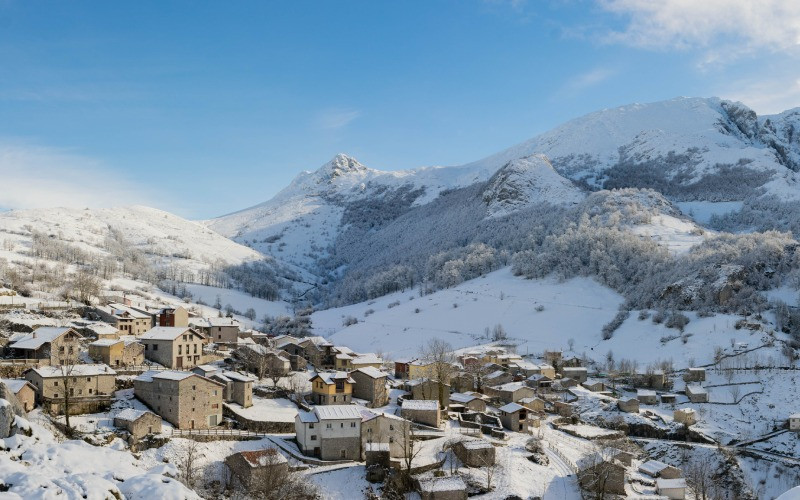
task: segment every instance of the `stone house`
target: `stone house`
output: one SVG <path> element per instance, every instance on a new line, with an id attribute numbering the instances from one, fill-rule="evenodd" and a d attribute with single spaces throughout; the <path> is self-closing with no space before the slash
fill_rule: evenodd
<path id="1" fill-rule="evenodd" d="M 790 431 L 800 432 L 800 413 L 796 413 L 791 415 L 790 415 L 788 420 L 789 428 Z"/>
<path id="2" fill-rule="evenodd" d="M 640 400 L 635 398 L 620 398 L 617 403 L 618 407 L 622 412 L 633 413 L 639 413 L 640 408 L 639 407 Z"/>
<path id="3" fill-rule="evenodd" d="M 98 340 L 103 339 L 118 339 L 120 336 L 120 331 L 114 326 L 107 323 L 100 322 L 88 325 L 84 327 L 82 333 L 95 336 Z"/>
<path id="4" fill-rule="evenodd" d="M 396 379 L 403 380 L 409 379 L 409 364 L 411 360 L 396 360 L 394 363 L 394 375 Z"/>
<path id="5" fill-rule="evenodd" d="M 691 367 L 693 368 L 688 368 L 684 376 L 684 381 L 689 382 L 702 382 L 706 380 L 706 372 L 705 368 Z"/>
<path id="6" fill-rule="evenodd" d="M 440 410 L 438 400 L 404 400 L 401 409 L 401 417 L 416 423 L 438 428 L 440 420 Z"/>
<path id="7" fill-rule="evenodd" d="M 503 402 L 516 402 L 525 398 L 534 397 L 536 393 L 534 389 L 528 386 L 523 382 L 511 382 L 499 386 L 487 387 L 485 391 L 490 397 L 494 397 Z"/>
<path id="8" fill-rule="evenodd" d="M 410 435 L 411 422 L 405 419 L 389 413 L 384 413 L 361 409 L 361 435 L 362 449 L 365 450 L 368 444 L 386 444 L 389 448 L 391 458 L 401 458 L 405 456 L 405 441 Z"/>
<path id="9" fill-rule="evenodd" d="M 534 388 L 538 392 L 547 392 L 551 389 L 552 385 L 552 379 L 545 375 L 539 374 L 532 374 L 526 378 L 526 384 L 530 387 Z"/>
<path id="10" fill-rule="evenodd" d="M 149 411 L 137 410 L 130 407 L 119 412 L 114 418 L 114 426 L 128 431 L 133 439 L 137 440 L 152 434 L 160 434 L 162 427 L 162 419 L 157 415 Z"/>
<path id="11" fill-rule="evenodd" d="M 336 361 L 335 357 L 337 353 L 342 352 L 336 350 L 334 345 L 321 336 L 316 336 L 300 339 L 299 345 L 302 349 L 302 356 L 317 369 L 334 369 L 336 365 Z"/>
<path id="12" fill-rule="evenodd" d="M 450 394 L 450 407 L 451 411 L 459 411 L 455 408 L 458 407 L 471 411 L 482 412 L 486 412 L 486 402 L 480 397 L 474 394 L 458 393 L 459 392 Z"/>
<path id="13" fill-rule="evenodd" d="M 563 355 L 562 351 L 544 351 L 543 358 L 545 361 L 547 363 L 554 366 L 561 366 L 562 362 Z"/>
<path id="14" fill-rule="evenodd" d="M 350 377 L 354 380 L 353 397 L 369 401 L 371 407 L 378 407 L 386 405 L 389 400 L 387 385 L 388 374 L 385 373 L 371 366 L 357 369 L 350 373 Z"/>
<path id="15" fill-rule="evenodd" d="M 364 458 L 367 468 L 369 468 L 376 465 L 388 469 L 391 465 L 391 455 L 389 443 L 371 443 L 361 444 L 364 451 Z M 369 475 L 366 479 L 370 482 Z M 366 474 L 370 474 L 369 469 Z"/>
<path id="16" fill-rule="evenodd" d="M 673 413 L 673 418 L 675 422 L 682 423 L 687 426 L 695 425 L 696 421 L 696 413 L 693 409 L 689 408 L 675 409 Z"/>
<path id="17" fill-rule="evenodd" d="M 499 408 L 500 414 L 500 420 L 504 428 L 517 432 L 527 432 L 527 423 L 529 410 L 525 407 L 517 403 L 511 402 Z"/>
<path id="18" fill-rule="evenodd" d="M 88 354 L 90 358 L 96 362 L 103 363 L 113 367 L 141 365 L 144 363 L 144 345 L 134 340 L 126 340 L 100 339 L 89 344 L 88 349 Z"/>
<path id="19" fill-rule="evenodd" d="M 111 303 L 106 306 L 100 306 L 95 308 L 94 312 L 103 320 L 111 324 L 119 331 L 121 335 L 129 335 L 138 336 L 148 331 L 152 327 L 153 323 L 151 315 L 142 312 L 128 306 L 116 303 Z"/>
<path id="20" fill-rule="evenodd" d="M 77 364 L 61 366 L 44 366 L 28 369 L 24 374 L 25 378 L 35 387 L 37 400 L 46 411 L 56 414 L 63 413 L 65 402 L 65 395 L 68 394 L 70 414 L 79 414 L 96 412 L 109 406 L 112 400 L 115 389 L 116 372 L 106 365 L 98 364 Z"/>
<path id="21" fill-rule="evenodd" d="M 288 475 L 289 470 L 288 459 L 275 448 L 266 448 L 259 450 L 237 452 L 225 458 L 225 462 L 231 474 L 231 480 L 234 485 L 243 488 L 257 487 L 261 481 L 270 481 L 270 478 L 277 478 Z"/>
<path id="22" fill-rule="evenodd" d="M 661 403 L 666 404 L 675 404 L 677 400 L 677 395 L 672 393 L 663 393 L 659 395 L 659 396 Z"/>
<path id="23" fill-rule="evenodd" d="M 556 368 L 551 364 L 545 363 L 539 365 L 539 374 L 543 375 L 552 379 L 556 379 Z"/>
<path id="24" fill-rule="evenodd" d="M 573 379 L 577 381 L 578 383 L 582 383 L 586 381 L 588 377 L 588 369 L 584 367 L 563 367 L 561 372 L 564 377 Z"/>
<path id="25" fill-rule="evenodd" d="M 224 370 L 220 370 L 209 375 L 209 378 L 225 385 L 223 392 L 223 401 L 238 404 L 243 408 L 247 408 L 253 405 L 252 397 L 253 391 L 253 378 L 249 376 L 234 371 Z"/>
<path id="26" fill-rule="evenodd" d="M 646 389 L 637 389 L 637 400 L 642 404 L 658 404 L 658 397 L 655 391 Z"/>
<path id="27" fill-rule="evenodd" d="M 313 404 L 320 405 L 348 405 L 352 403 L 353 387 L 356 381 L 345 372 L 319 372 L 309 379 L 312 387 L 311 399 Z"/>
<path id="28" fill-rule="evenodd" d="M 335 354 L 334 363 L 334 370 L 339 371 L 350 371 L 353 369 L 352 364 L 353 356 L 347 353 L 340 353 Z"/>
<path id="29" fill-rule="evenodd" d="M 232 318 L 222 317 L 224 318 L 193 318 L 188 321 L 190 327 L 204 336 L 209 342 L 219 344 L 229 345 L 236 344 L 239 338 L 240 328 L 238 321 Z"/>
<path id="30" fill-rule="evenodd" d="M 636 373 L 634 377 L 634 385 L 641 387 L 645 387 L 658 390 L 664 390 L 667 386 L 668 380 L 666 374 L 661 370 L 650 370 L 648 371 Z"/>
<path id="31" fill-rule="evenodd" d="M 540 398 L 536 397 L 522 398 L 518 403 L 522 405 L 528 409 L 534 412 L 544 412 L 547 406 L 546 401 Z"/>
<path id="32" fill-rule="evenodd" d="M 440 400 L 443 395 L 443 400 L 439 402 L 442 408 L 447 408 L 450 403 L 450 384 L 444 384 L 440 391 L 440 385 L 438 381 L 434 379 L 424 378 L 418 378 L 409 380 L 404 383 L 404 390 L 411 394 L 412 399 L 425 400 Z"/>
<path id="33" fill-rule="evenodd" d="M 612 494 L 625 496 L 625 466 L 618 462 L 612 459 L 604 457 L 598 453 L 593 453 L 579 460 L 576 464 L 578 471 L 578 481 L 582 489 L 592 492 L 596 492 L 601 491 L 606 494 Z"/>
<path id="34" fill-rule="evenodd" d="M 417 359 L 408 363 L 408 379 L 427 378 L 434 378 L 436 375 L 436 363 L 421 359 Z"/>
<path id="35" fill-rule="evenodd" d="M 566 390 L 570 388 L 578 386 L 578 381 L 572 378 L 565 377 L 560 379 L 554 380 L 551 384 L 551 388 L 554 390 Z"/>
<path id="36" fill-rule="evenodd" d="M 453 451 L 462 463 L 469 467 L 481 467 L 490 466 L 495 464 L 495 447 L 487 441 L 482 439 L 469 439 L 456 442 L 453 446 Z"/>
<path id="37" fill-rule="evenodd" d="M 603 392 L 605 389 L 605 385 L 603 381 L 598 379 L 591 378 L 587 378 L 581 385 L 588 390 L 594 392 Z"/>
<path id="38" fill-rule="evenodd" d="M 513 373 L 518 374 L 524 378 L 535 374 L 541 374 L 541 366 L 530 362 L 526 360 L 518 360 L 509 366 L 510 371 Z"/>
<path id="39" fill-rule="evenodd" d="M 460 371 L 451 376 L 450 383 L 452 390 L 459 392 L 471 391 L 475 389 L 475 379 L 473 375 L 466 372 Z"/>
<path id="40" fill-rule="evenodd" d="M 179 306 L 175 308 L 170 307 L 161 309 L 158 313 L 157 317 L 156 326 L 175 327 L 189 327 L 189 315 L 187 310 L 183 306 Z"/>
<path id="41" fill-rule="evenodd" d="M 25 412 L 29 412 L 35 407 L 36 397 L 36 389 L 28 380 L 22 379 L 1 379 L 13 394 L 14 393 L 22 406 Z"/>
<path id="42" fill-rule="evenodd" d="M 222 421 L 222 408 L 224 384 L 188 371 L 148 371 L 134 379 L 134 395 L 163 418 L 180 429 L 203 429 L 218 426 Z"/>
<path id="43" fill-rule="evenodd" d="M 704 388 L 699 385 L 686 385 L 685 390 L 686 395 L 692 403 L 707 403 L 709 400 L 708 390 Z"/>
<path id="44" fill-rule="evenodd" d="M 509 383 L 513 381 L 513 376 L 506 371 L 499 369 L 491 372 L 482 377 L 482 386 L 495 386 L 504 384 Z"/>
<path id="45" fill-rule="evenodd" d="M 30 333 L 16 337 L 7 347 L 13 357 L 19 359 L 39 360 L 41 362 L 53 365 L 61 364 L 62 360 L 71 360 L 76 359 L 80 350 L 80 341 L 82 337 L 78 332 L 71 328 L 59 327 L 39 327 Z"/>
<path id="46" fill-rule="evenodd" d="M 468 496 L 467 493 L 467 487 L 463 480 L 460 476 L 451 476 L 447 477 L 437 477 L 426 479 L 421 479 L 417 481 L 419 487 L 417 487 L 421 500 L 466 500 Z"/>
<path id="47" fill-rule="evenodd" d="M 356 405 L 348 404 L 346 405 L 336 405 L 316 406 L 309 412 L 300 410 L 295 419 L 295 426 L 297 443 L 299 448 L 304 454 L 318 457 L 324 460 L 361 460 L 361 432 L 362 408 Z"/>
<path id="48" fill-rule="evenodd" d="M 574 413 L 574 405 L 571 403 L 560 401 L 555 401 L 553 405 L 553 412 L 563 417 L 571 417 Z"/>
<path id="49" fill-rule="evenodd" d="M 203 357 L 203 347 L 206 339 L 198 332 L 188 327 L 155 327 L 140 337 L 140 341 L 144 344 L 145 348 L 144 354 L 147 359 L 169 368 L 180 369 L 188 369 L 202 363 Z"/>

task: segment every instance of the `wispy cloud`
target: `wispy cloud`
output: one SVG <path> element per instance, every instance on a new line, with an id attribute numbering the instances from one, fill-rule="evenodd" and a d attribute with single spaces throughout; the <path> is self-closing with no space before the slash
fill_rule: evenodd
<path id="1" fill-rule="evenodd" d="M 319 113 L 315 120 L 316 126 L 325 130 L 339 130 L 344 128 L 363 114 L 358 110 L 350 108 L 329 108 Z"/>
<path id="2" fill-rule="evenodd" d="M 729 86 L 720 90 L 718 94 L 726 98 L 740 101 L 753 109 L 759 114 L 773 114 L 797 107 L 800 103 L 800 72 L 789 74 L 781 75 L 767 79 L 761 78 L 754 78 L 747 80 L 732 81 Z"/>
<path id="3" fill-rule="evenodd" d="M 560 88 L 555 93 L 556 97 L 562 98 L 576 95 L 588 89 L 601 84 L 617 74 L 617 70 L 611 68 L 599 67 L 576 75 L 566 80 Z"/>
<path id="4" fill-rule="evenodd" d="M 99 161 L 63 150 L 16 142 L 0 142 L 0 177 L 2 181 L 0 192 L 0 207 L 19 209 L 25 208 L 68 207 L 85 208 L 119 206 L 136 204 L 161 205 L 155 197 L 150 186 L 110 168 Z"/>
<path id="5" fill-rule="evenodd" d="M 757 51 L 766 50 L 796 54 L 800 53 L 800 1 L 792 0 L 597 0 L 600 7 L 607 11 L 624 17 L 626 25 L 621 29 L 607 32 L 603 38 L 607 41 L 627 44 L 633 46 L 652 49 L 699 49 L 707 51 L 703 63 L 718 62 L 723 59 L 731 59 Z"/>

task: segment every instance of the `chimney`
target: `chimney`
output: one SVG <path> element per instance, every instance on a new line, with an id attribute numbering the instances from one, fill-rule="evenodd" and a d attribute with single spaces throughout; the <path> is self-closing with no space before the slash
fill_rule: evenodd
<path id="1" fill-rule="evenodd" d="M 37 338 L 36 334 L 37 336 L 35 329 L 32 334 L 32 338 L 35 339 Z"/>

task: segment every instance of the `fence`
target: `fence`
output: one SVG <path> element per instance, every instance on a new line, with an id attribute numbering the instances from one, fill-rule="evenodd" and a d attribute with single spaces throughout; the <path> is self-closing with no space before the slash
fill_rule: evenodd
<path id="1" fill-rule="evenodd" d="M 573 474 L 577 474 L 578 470 L 576 465 L 570 460 L 565 456 L 564 456 L 558 448 L 551 443 L 548 442 L 548 448 L 555 454 L 556 454 L 563 463 L 566 464 Z"/>
<path id="2" fill-rule="evenodd" d="M 267 433 L 260 433 L 246 430 L 236 429 L 172 429 L 171 434 L 173 437 L 192 436 L 213 436 L 226 437 L 248 437 L 257 438 L 266 437 Z"/>

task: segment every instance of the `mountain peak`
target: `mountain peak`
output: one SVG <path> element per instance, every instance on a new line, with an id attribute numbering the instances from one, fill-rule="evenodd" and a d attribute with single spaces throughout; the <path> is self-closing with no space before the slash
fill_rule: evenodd
<path id="1" fill-rule="evenodd" d="M 343 153 L 339 153 L 331 160 L 317 170 L 317 173 L 328 180 L 330 180 L 350 173 L 363 172 L 368 169 L 356 159 Z"/>

